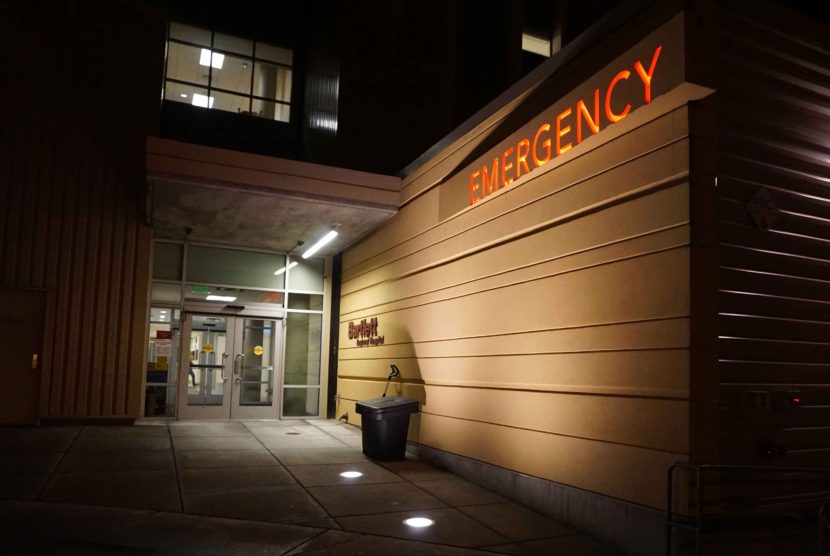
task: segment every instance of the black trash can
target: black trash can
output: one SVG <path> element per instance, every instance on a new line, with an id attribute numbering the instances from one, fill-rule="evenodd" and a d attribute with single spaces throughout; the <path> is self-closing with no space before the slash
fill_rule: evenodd
<path id="1" fill-rule="evenodd" d="M 401 460 L 405 458 L 406 443 L 410 414 L 419 412 L 419 404 L 417 400 L 398 396 L 391 396 L 356 402 L 356 412 L 362 416 L 362 435 L 363 453 L 372 459 L 385 460 Z"/>

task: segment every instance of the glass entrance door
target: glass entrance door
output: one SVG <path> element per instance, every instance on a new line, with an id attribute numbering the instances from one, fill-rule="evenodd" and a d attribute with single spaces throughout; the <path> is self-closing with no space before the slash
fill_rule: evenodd
<path id="1" fill-rule="evenodd" d="M 179 396 L 179 419 L 278 419 L 279 410 L 274 393 L 279 387 L 282 339 L 282 319 L 255 318 L 215 315 L 186 314 L 182 324 L 181 370 Z"/>

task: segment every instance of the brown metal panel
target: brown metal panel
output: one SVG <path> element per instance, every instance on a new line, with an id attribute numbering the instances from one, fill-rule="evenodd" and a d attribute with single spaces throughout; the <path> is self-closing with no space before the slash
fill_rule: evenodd
<path id="1" fill-rule="evenodd" d="M 63 202 L 59 228 L 55 240 L 60 246 L 57 254 L 56 305 L 53 338 L 56 347 L 55 351 L 49 415 L 63 415 L 66 401 L 64 395 L 66 383 L 70 381 L 75 362 L 72 356 L 72 346 L 69 339 L 72 327 L 71 312 L 71 270 L 74 224 L 72 216 L 77 210 L 78 195 L 77 180 L 72 179 L 77 172 L 77 161 L 66 155 L 60 175 L 66 177 L 62 185 L 63 193 Z M 67 116 L 61 118 L 61 127 L 59 134 L 65 134 L 77 140 L 78 133 L 73 131 Z"/>
<path id="2" fill-rule="evenodd" d="M 779 252 L 733 244 L 722 243 L 719 248 L 720 262 L 721 266 L 789 275 L 818 280 L 825 280 L 830 278 L 830 262 L 822 260 L 794 256 L 784 252 Z"/>
<path id="3" fill-rule="evenodd" d="M 95 307 L 94 322 L 94 328 L 96 336 L 92 357 L 93 365 L 89 380 L 88 409 L 90 415 L 101 415 L 102 385 L 104 370 L 107 366 L 108 343 L 104 332 L 110 328 L 110 322 L 108 316 L 109 293 L 111 287 L 111 248 L 113 236 L 113 210 L 103 210 L 100 216 L 99 245 L 97 256 L 98 272 L 98 279 L 94 302 Z M 113 203 L 112 187 L 102 187 L 100 193 L 100 204 L 109 209 Z"/>
<path id="4" fill-rule="evenodd" d="M 94 156 L 90 151 L 87 134 L 83 133 L 80 138 L 84 156 L 79 157 L 74 173 L 76 202 L 73 213 L 72 256 L 65 260 L 65 272 L 71 275 L 71 281 L 67 295 L 70 299 L 68 321 L 68 344 L 67 363 L 63 396 L 64 402 L 63 413 L 75 415 L 82 414 L 78 405 L 78 394 L 83 388 L 82 376 L 87 362 L 85 357 L 88 343 L 92 339 L 84 333 L 84 325 L 89 307 L 86 298 L 91 288 L 88 279 L 92 273 L 89 265 L 88 256 L 89 252 L 88 235 L 90 220 L 90 200 L 94 194 L 94 186 L 90 187 L 93 172 Z"/>
<path id="5" fill-rule="evenodd" d="M 742 338 L 753 338 L 761 340 L 786 340 L 812 342 L 822 342 L 830 339 L 830 322 L 802 321 L 791 319 L 771 319 L 767 317 L 726 315 L 721 315 L 719 322 L 719 331 L 721 335 Z"/>
<path id="6" fill-rule="evenodd" d="M 721 267 L 719 274 L 720 286 L 726 290 L 749 292 L 804 299 L 825 300 L 830 296 L 830 280 L 818 280 L 782 274 L 778 274 L 728 267 Z"/>
<path id="7" fill-rule="evenodd" d="M 146 285 L 150 280 L 150 276 L 152 245 L 152 230 L 137 220 L 137 249 L 134 266 L 135 278 L 132 299 L 134 304 L 131 325 L 131 334 L 129 358 L 130 362 L 127 387 L 126 415 L 140 417 L 142 413 L 141 403 L 144 366 L 144 348 L 147 335 L 148 294 Z"/>
<path id="8" fill-rule="evenodd" d="M 122 201 L 121 217 L 125 222 L 124 255 L 122 261 L 122 294 L 120 300 L 120 316 L 118 333 L 119 356 L 115 375 L 113 407 L 113 415 L 126 415 L 126 399 L 128 382 L 127 378 L 130 362 L 130 325 L 132 324 L 134 304 L 133 300 L 135 280 L 134 273 L 137 244 L 136 216 L 134 212 L 135 202 L 129 192 L 125 192 Z"/>
<path id="9" fill-rule="evenodd" d="M 798 197 L 773 193 L 773 197 L 777 205 L 782 212 L 774 224 L 773 228 L 765 232 L 772 235 L 785 234 L 809 239 L 830 241 L 830 219 L 824 219 L 820 216 L 811 214 L 819 212 L 816 204 L 801 203 Z M 718 201 L 717 211 L 722 221 L 749 226 L 758 229 L 747 209 L 747 203 L 724 198 Z"/>
<path id="10" fill-rule="evenodd" d="M 87 190 L 88 197 L 85 207 L 86 234 L 83 243 L 84 249 L 83 266 L 85 270 L 83 278 L 82 291 L 76 292 L 81 301 L 83 319 L 80 325 L 81 330 L 79 364 L 76 387 L 75 405 L 73 413 L 80 415 L 89 415 L 88 403 L 90 382 L 90 377 L 94 363 L 92 356 L 97 334 L 95 329 L 96 293 L 100 282 L 99 275 L 101 270 L 98 264 L 100 217 L 103 211 L 100 205 L 102 171 L 99 165 L 88 165 L 87 170 L 86 182 L 90 184 Z"/>
<path id="11" fill-rule="evenodd" d="M 110 249 L 111 256 L 110 275 L 110 294 L 108 306 L 108 321 L 114 323 L 120 323 L 123 317 L 121 300 L 125 292 L 122 282 L 124 273 L 124 247 L 127 225 L 121 211 L 113 210 L 114 223 Z M 107 360 L 101 390 L 102 415 L 112 415 L 113 409 L 117 367 L 121 364 L 121 349 L 119 329 L 109 326 L 100 339 L 108 345 Z M 114 197 L 114 206 L 122 206 L 126 201 L 122 190 L 117 187 Z"/>
<path id="12" fill-rule="evenodd" d="M 817 238 L 811 238 L 803 235 L 797 236 L 772 232 L 768 233 L 760 232 L 758 228 L 721 221 L 718 227 L 718 233 L 722 242 L 736 245 L 740 245 L 750 249 L 762 250 L 775 253 L 785 253 L 793 257 L 803 258 L 808 262 L 814 261 L 820 266 L 830 265 L 830 242 Z"/>
<path id="13" fill-rule="evenodd" d="M 747 360 L 747 361 L 721 359 L 719 366 L 719 375 L 721 384 L 809 384 L 820 383 L 830 372 L 830 363 L 816 364 L 802 364 L 780 363 Z"/>
<path id="14" fill-rule="evenodd" d="M 721 290 L 719 297 L 719 307 L 721 313 L 726 313 L 802 320 L 825 321 L 830 320 L 830 305 L 826 302 L 788 297 L 779 297 L 763 294 L 756 294 L 752 292 L 744 292 Z"/>
<path id="15" fill-rule="evenodd" d="M 719 356 L 726 359 L 734 359 L 743 360 L 752 359 L 771 362 L 802 363 L 820 364 L 830 360 L 830 343 L 814 342 L 803 340 L 772 340 L 760 338 L 721 336 L 719 344 Z"/>
<path id="16" fill-rule="evenodd" d="M 5 227 L 4 237 L 5 241 L 5 249 L 3 253 L 1 281 L 6 284 L 18 284 L 17 276 L 21 234 L 20 224 L 21 220 L 21 207 L 23 200 L 24 176 L 23 171 L 24 159 L 19 144 L 15 144 L 9 164 L 10 172 L 9 183 L 14 185 L 8 190 L 6 202 L 7 206 L 3 223 Z M 19 132 L 22 122 L 17 121 L 12 123 L 14 137 Z M 14 126 L 16 122 L 19 126 Z"/>

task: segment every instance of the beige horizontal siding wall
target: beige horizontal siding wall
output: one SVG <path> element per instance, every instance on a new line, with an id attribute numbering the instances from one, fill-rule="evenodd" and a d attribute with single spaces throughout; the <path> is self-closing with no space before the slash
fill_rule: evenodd
<path id="1" fill-rule="evenodd" d="M 803 464 L 830 462 L 830 203 L 830 130 L 830 55 L 827 26 L 767 9 L 749 12 L 731 2 L 715 12 L 723 28 L 713 45 L 719 119 L 718 232 L 720 240 L 719 307 L 720 448 L 724 458 L 743 461 Z M 767 232 L 757 228 L 746 207 L 759 188 L 766 188 L 781 213 Z M 755 392 L 800 391 L 802 409 L 775 409 L 759 407 Z M 762 454 L 768 448 L 782 449 L 786 454 L 768 458 Z"/>
<path id="2" fill-rule="evenodd" d="M 39 416 L 56 418 L 101 417 L 127 418 L 140 416 L 141 380 L 145 336 L 151 229 L 143 223 L 144 147 L 148 123 L 157 121 L 159 81 L 164 35 L 164 14 L 131 2 L 98 0 L 51 3 L 11 3 L 0 15 L 0 56 L 9 76 L 0 95 L 0 272 L 0 283 L 7 286 L 40 288 L 48 291 L 49 307 L 44 332 Z"/>
<path id="3" fill-rule="evenodd" d="M 409 438 L 430 446 L 561 483 L 655 507 L 662 507 L 664 475 L 668 465 L 689 455 L 689 366 L 690 264 L 688 111 L 685 106 L 671 110 L 649 106 L 635 119 L 618 124 L 611 140 L 587 142 L 541 169 L 485 201 L 439 223 L 437 187 L 408 202 L 396 217 L 344 255 L 338 376 L 339 415 L 348 412 L 351 422 L 360 422 L 354 411 L 354 401 L 381 395 L 391 362 L 401 367 L 402 381 L 391 389 L 422 401 L 422 414 L 413 419 Z M 348 322 L 376 316 L 385 345 L 361 348 L 348 340 Z"/>

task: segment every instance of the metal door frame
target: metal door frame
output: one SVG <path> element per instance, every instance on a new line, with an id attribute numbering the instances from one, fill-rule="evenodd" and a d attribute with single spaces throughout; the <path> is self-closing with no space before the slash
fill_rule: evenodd
<path id="1" fill-rule="evenodd" d="M 176 412 L 178 420 L 214 420 L 277 419 L 281 418 L 285 344 L 285 312 L 281 309 L 277 311 L 218 311 L 216 306 L 207 307 L 200 304 L 187 306 L 182 310 L 180 321 L 180 337 L 178 391 Z M 242 345 L 242 332 L 246 318 L 276 321 L 274 339 L 275 351 L 272 405 L 268 416 L 257 415 L 238 403 L 239 390 L 236 386 L 236 360 Z M 193 316 L 212 316 L 226 319 L 225 339 L 227 356 L 223 358 L 223 400 L 221 405 L 192 406 L 187 403 L 190 362 L 189 356 L 190 352 L 189 345 L 192 332 L 192 320 Z M 236 407 L 238 415 L 233 415 Z"/>

